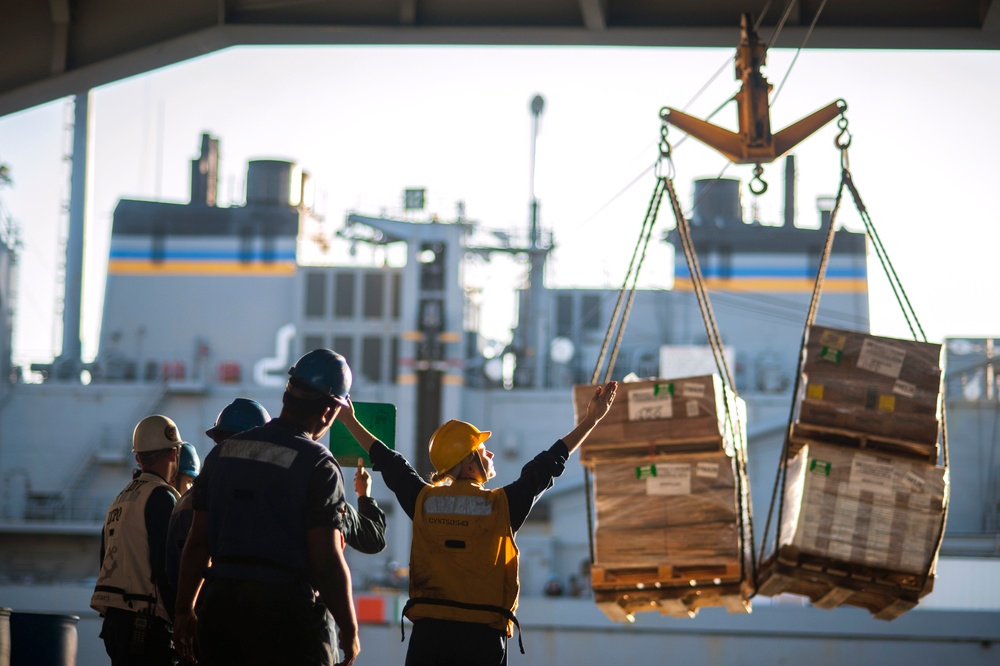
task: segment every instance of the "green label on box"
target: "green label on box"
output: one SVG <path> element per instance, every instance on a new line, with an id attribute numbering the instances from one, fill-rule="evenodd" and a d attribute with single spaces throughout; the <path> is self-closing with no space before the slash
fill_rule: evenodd
<path id="1" fill-rule="evenodd" d="M 838 364 L 841 360 L 844 353 L 840 350 L 828 347 L 822 347 L 820 352 L 819 359 Z"/>
<path id="2" fill-rule="evenodd" d="M 657 475 L 656 464 L 651 464 L 649 465 L 640 466 L 635 468 L 636 474 L 636 479 L 651 478 L 656 477 Z"/>
<path id="3" fill-rule="evenodd" d="M 654 386 L 653 393 L 654 396 L 663 395 L 670 396 L 674 396 L 675 392 L 675 388 L 673 382 L 665 384 L 657 384 Z"/>
<path id="4" fill-rule="evenodd" d="M 396 424 L 396 407 L 388 403 L 354 402 L 355 415 L 358 421 L 390 449 L 395 450 Z M 338 462 L 345 467 L 356 467 L 358 457 L 363 458 L 366 467 L 371 467 L 371 462 L 367 454 L 341 422 L 337 419 L 329 431 L 329 448 Z"/>
<path id="5" fill-rule="evenodd" d="M 829 476 L 832 468 L 832 464 L 826 461 L 812 460 L 809 466 L 809 471 L 818 474 Z"/>

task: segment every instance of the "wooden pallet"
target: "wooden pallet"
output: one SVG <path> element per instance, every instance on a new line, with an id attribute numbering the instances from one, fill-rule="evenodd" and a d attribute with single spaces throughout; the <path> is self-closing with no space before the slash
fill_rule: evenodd
<path id="1" fill-rule="evenodd" d="M 627 591 L 676 587 L 717 586 L 721 584 L 740 583 L 742 576 L 740 563 L 736 561 L 723 564 L 711 565 L 664 565 L 644 567 L 609 567 L 594 565 L 591 569 L 592 588 L 596 591 Z"/>
<path id="2" fill-rule="evenodd" d="M 702 607 L 724 607 L 728 612 L 747 614 L 751 612 L 750 596 L 753 590 L 748 581 L 719 585 L 692 587 L 678 587 L 640 590 L 631 592 L 611 591 L 595 591 L 595 601 L 598 606 L 611 620 L 619 622 L 634 622 L 634 614 L 639 612 L 658 611 L 662 614 L 682 618 L 693 618 Z"/>
<path id="3" fill-rule="evenodd" d="M 859 449 L 870 449 L 878 452 L 925 460 L 935 465 L 938 460 L 938 446 L 911 442 L 878 435 L 863 433 L 846 429 L 793 422 L 790 427 L 790 441 L 789 456 L 794 455 L 806 443 L 817 442 Z"/>
<path id="4" fill-rule="evenodd" d="M 844 562 L 804 553 L 793 547 L 785 546 L 774 556 L 763 563 L 758 574 L 759 593 L 765 596 L 774 596 L 785 593 L 807 596 L 817 608 L 830 609 L 845 605 L 866 608 L 878 619 L 892 620 L 916 606 L 921 598 L 932 591 L 934 575 L 917 574 Z"/>
<path id="5" fill-rule="evenodd" d="M 634 441 L 610 444 L 583 445 L 580 450 L 580 462 L 590 467 L 599 462 L 608 462 L 642 461 L 652 457 L 660 457 L 671 454 L 690 453 L 719 452 L 725 450 L 725 443 L 722 437 L 703 437 L 686 439 L 660 439 L 645 441 Z"/>

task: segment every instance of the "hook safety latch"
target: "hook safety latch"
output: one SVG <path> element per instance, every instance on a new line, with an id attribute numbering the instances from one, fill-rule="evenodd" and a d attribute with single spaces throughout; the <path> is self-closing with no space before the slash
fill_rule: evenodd
<path id="1" fill-rule="evenodd" d="M 748 187 L 754 195 L 761 195 L 767 191 L 769 185 L 761 177 L 764 170 L 760 163 L 755 165 L 753 173 L 753 177 L 750 182 Z"/>

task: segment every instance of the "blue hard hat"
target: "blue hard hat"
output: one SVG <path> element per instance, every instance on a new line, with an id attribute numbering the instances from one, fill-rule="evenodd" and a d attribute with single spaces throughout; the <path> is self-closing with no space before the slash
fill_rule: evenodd
<path id="1" fill-rule="evenodd" d="M 224 439 L 235 434 L 263 425 L 269 421 L 271 417 L 264 407 L 254 400 L 245 398 L 236 398 L 233 402 L 222 410 L 217 417 L 214 427 L 206 431 L 206 435 L 215 440 Z"/>
<path id="2" fill-rule="evenodd" d="M 315 349 L 303 355 L 288 372 L 291 377 L 286 390 L 291 389 L 293 393 L 302 389 L 311 390 L 329 398 L 336 404 L 345 405 L 352 383 L 352 373 L 345 358 L 341 355 L 329 349 Z"/>
<path id="3" fill-rule="evenodd" d="M 192 477 L 197 477 L 200 472 L 201 464 L 199 456 L 194 446 L 189 443 L 185 442 L 181 444 L 178 465 L 178 473 L 188 475 Z"/>

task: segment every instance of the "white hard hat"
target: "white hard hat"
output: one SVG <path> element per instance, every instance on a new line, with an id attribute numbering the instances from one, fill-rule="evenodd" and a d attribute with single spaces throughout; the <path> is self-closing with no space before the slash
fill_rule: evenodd
<path id="1" fill-rule="evenodd" d="M 176 425 L 172 419 L 162 415 L 151 415 L 141 420 L 134 429 L 132 451 L 136 453 L 142 453 L 180 447 L 184 443 L 181 439 Z"/>

